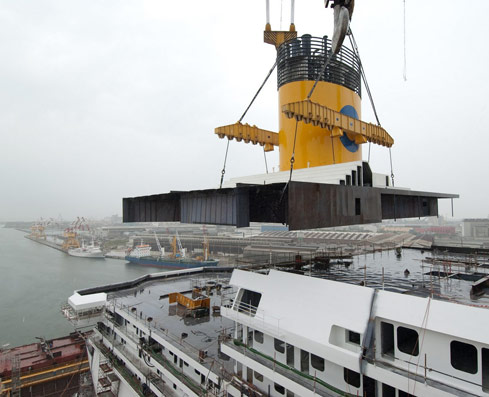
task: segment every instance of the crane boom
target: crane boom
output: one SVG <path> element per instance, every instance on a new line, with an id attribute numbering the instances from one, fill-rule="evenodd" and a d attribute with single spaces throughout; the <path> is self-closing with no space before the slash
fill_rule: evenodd
<path id="1" fill-rule="evenodd" d="M 156 242 L 157 246 L 161 256 L 165 255 L 164 254 L 164 250 L 161 245 L 159 240 L 155 231 L 154 230 L 154 235 Z"/>
<path id="2" fill-rule="evenodd" d="M 186 257 L 185 256 L 185 251 L 182 246 L 181 241 L 178 234 L 178 232 L 176 229 L 176 238 L 178 246 L 179 251 L 182 258 Z"/>

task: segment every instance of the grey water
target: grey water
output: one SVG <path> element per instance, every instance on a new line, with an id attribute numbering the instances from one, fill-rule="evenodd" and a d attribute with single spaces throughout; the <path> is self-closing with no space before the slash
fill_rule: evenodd
<path id="1" fill-rule="evenodd" d="M 25 238 L 24 233 L 13 229 L 0 228 L 0 348 L 8 343 L 11 347 L 36 342 L 36 337 L 54 338 L 67 335 L 74 330 L 67 320 L 62 316 L 60 308 L 75 290 L 127 280 L 133 279 L 149 273 L 160 272 L 159 268 L 143 267 L 128 263 L 123 260 L 111 259 L 93 259 L 72 257 L 65 253 Z"/>

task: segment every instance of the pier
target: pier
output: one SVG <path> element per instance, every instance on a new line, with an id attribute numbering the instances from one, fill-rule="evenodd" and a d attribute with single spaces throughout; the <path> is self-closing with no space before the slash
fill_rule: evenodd
<path id="1" fill-rule="evenodd" d="M 30 240 L 47 246 L 58 250 L 63 252 L 67 253 L 67 250 L 64 249 L 59 245 L 53 242 L 48 241 L 44 239 L 39 239 L 32 237 L 28 235 L 25 235 L 24 237 Z"/>

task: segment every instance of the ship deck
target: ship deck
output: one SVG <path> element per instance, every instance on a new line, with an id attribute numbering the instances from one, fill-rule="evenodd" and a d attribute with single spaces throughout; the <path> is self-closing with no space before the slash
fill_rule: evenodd
<path id="1" fill-rule="evenodd" d="M 291 271 L 308 276 L 391 291 L 398 293 L 443 300 L 466 305 L 489 308 L 489 267 L 486 257 L 471 257 L 467 263 L 467 257 L 454 255 L 427 253 L 417 250 L 404 249 L 400 257 L 397 257 L 394 250 L 355 256 L 350 260 L 332 260 L 330 264 L 324 267 L 307 265 L 300 269 L 289 267 Z M 473 286 L 478 283 L 480 287 L 475 295 Z"/>
<path id="2" fill-rule="evenodd" d="M 230 293 L 234 292 L 228 284 L 232 272 L 195 272 L 164 280 L 147 281 L 130 288 L 108 293 L 107 300 L 113 303 L 119 309 L 142 321 L 152 330 L 198 361 L 200 352 L 206 352 L 206 358 L 199 361 L 209 368 L 216 359 L 222 366 L 232 372 L 232 365 L 228 357 L 223 356 L 219 351 L 218 338 L 224 335 L 232 335 L 234 325 L 232 321 L 220 316 L 220 311 L 214 312 L 213 307 L 220 307 L 223 299 Z M 220 291 L 213 287 L 210 293 L 210 315 L 194 318 L 185 307 L 177 303 L 169 304 L 169 294 L 178 292 L 188 297 L 192 296 L 192 289 L 196 287 L 202 289 L 204 294 L 206 285 L 213 286 L 218 284 L 222 286 Z"/>
<path id="3" fill-rule="evenodd" d="M 42 368 L 59 362 L 78 359 L 85 354 L 85 342 L 79 335 L 74 334 L 68 336 L 20 346 L 0 351 L 0 375 L 10 374 L 12 367 L 12 362 L 11 358 L 15 356 L 19 356 L 19 368 L 21 372 L 27 371 L 29 368 L 34 369 Z"/>
<path id="4" fill-rule="evenodd" d="M 208 357 L 213 359 L 218 358 L 218 339 L 220 334 L 232 335 L 233 323 L 213 312 L 212 307 L 217 306 L 234 295 L 235 291 L 227 285 L 233 268 L 203 268 L 180 272 L 164 272 L 129 282 L 124 286 L 107 286 L 83 291 L 79 293 L 108 292 L 108 300 L 114 301 L 119 308 L 132 315 L 143 319 L 152 318 L 150 325 L 152 329 L 165 337 L 179 348 L 198 358 L 199 351 L 207 351 Z M 248 265 L 242 267 L 252 271 L 267 272 L 270 267 L 314 277 L 332 280 L 400 293 L 449 301 L 460 304 L 489 308 L 489 287 L 483 288 L 481 294 L 475 296 L 471 293 L 473 284 L 489 275 L 489 267 L 481 259 L 478 264 L 470 266 L 463 264 L 458 265 L 448 256 L 444 262 L 438 255 L 435 259 L 430 259 L 432 254 L 416 250 L 404 250 L 399 259 L 392 250 L 384 252 L 353 256 L 351 260 L 335 260 L 323 267 L 309 264 L 298 268 L 296 263 Z M 219 283 L 223 286 L 221 291 L 212 290 L 210 315 L 198 318 L 185 316 L 185 308 L 177 304 L 169 304 L 168 294 L 178 292 L 190 297 L 193 287 L 204 287 L 208 282 Z"/>

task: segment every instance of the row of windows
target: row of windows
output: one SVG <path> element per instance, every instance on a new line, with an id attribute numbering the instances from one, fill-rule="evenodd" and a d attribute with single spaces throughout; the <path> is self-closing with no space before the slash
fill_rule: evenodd
<path id="1" fill-rule="evenodd" d="M 354 371 L 344 368 L 344 379 L 346 383 L 358 389 L 361 385 L 360 376 L 360 374 Z M 259 382 L 263 382 L 264 378 L 262 374 L 258 373 L 257 371 L 253 371 L 254 378 Z M 284 394 L 283 389 L 284 391 L 284 388 L 276 383 L 275 384 L 275 390 L 281 394 Z M 289 392 L 287 392 L 287 395 L 289 395 Z"/>
<path id="2" fill-rule="evenodd" d="M 325 368 L 325 360 L 321 357 L 311 353 L 301 350 L 301 371 L 305 372 L 309 372 L 309 360 L 310 358 L 310 363 L 313 368 L 318 371 L 323 372 Z M 286 353 L 286 348 L 291 350 L 287 352 L 288 357 L 287 360 L 287 364 L 294 366 L 293 357 L 293 346 L 285 343 L 285 342 L 274 337 L 274 350 L 282 354 Z M 358 345 L 360 341 L 360 334 L 356 333 L 352 331 L 348 331 L 348 337 L 349 341 Z M 258 343 L 262 344 L 264 340 L 264 335 L 261 331 L 254 330 L 254 340 Z"/>
<path id="3" fill-rule="evenodd" d="M 275 391 L 276 391 L 280 394 L 285 395 L 285 393 L 287 397 L 294 397 L 294 393 L 288 390 L 287 390 L 282 386 L 280 384 L 274 383 L 274 387 Z"/>
<path id="4" fill-rule="evenodd" d="M 382 384 L 382 396 L 385 397 L 396 397 L 396 390 L 395 388 L 391 386 L 386 384 Z M 414 396 L 401 390 L 398 390 L 398 397 L 414 397 Z"/>
<path id="5" fill-rule="evenodd" d="M 300 349 L 300 368 L 301 372 L 309 373 L 309 363 L 316 371 L 324 372 L 325 368 L 325 359 L 312 353 Z M 274 337 L 274 349 L 281 354 L 285 353 L 287 348 L 287 365 L 294 367 L 294 347 Z M 344 378 L 345 382 L 354 387 L 359 388 L 361 384 L 360 379 L 360 374 L 354 371 L 344 368 Z M 349 340 L 353 343 L 359 343 L 360 339 L 360 334 L 349 331 Z M 254 340 L 259 343 L 263 343 L 264 337 L 262 332 L 254 330 Z M 263 376 L 255 371 L 254 372 L 254 377 L 261 382 L 263 381 Z"/>
<path id="6" fill-rule="evenodd" d="M 278 392 L 279 394 L 284 395 L 286 394 L 287 397 L 294 397 L 294 393 L 290 391 L 285 389 L 283 386 L 277 383 L 274 383 L 274 390 Z M 263 382 L 264 379 L 262 375 L 255 371 L 253 371 L 254 373 L 254 378 L 260 382 Z"/>
<path id="7" fill-rule="evenodd" d="M 348 342 L 360 345 L 360 334 L 356 332 L 348 330 L 347 334 Z M 277 339 L 275 339 L 274 342 L 274 346 L 275 350 L 281 353 L 285 353 L 285 346 L 284 342 Z M 264 340 L 264 335 L 261 331 L 254 330 L 254 340 L 258 343 L 263 344 Z"/>
<path id="8" fill-rule="evenodd" d="M 479 371 L 478 354 L 478 349 L 473 345 L 455 340 L 450 342 L 450 360 L 452 368 L 471 374 L 475 374 Z M 397 349 L 401 352 L 413 356 L 419 356 L 419 335 L 416 330 L 398 325 L 396 333 L 397 335 Z M 394 356 L 394 325 L 386 322 L 381 322 L 381 353 L 387 355 Z M 489 369 L 489 349 L 482 348 L 482 369 Z M 489 387 L 489 375 L 483 378 L 483 387 Z"/>
<path id="9" fill-rule="evenodd" d="M 293 351 L 294 347 L 291 345 L 285 343 L 285 342 L 278 339 L 274 338 L 274 347 L 276 351 L 283 354 L 286 350 L 286 346 L 288 350 L 289 348 L 290 354 L 288 351 L 288 360 L 287 364 L 294 365 L 293 358 Z M 322 358 L 310 352 L 310 362 L 312 367 L 317 370 L 322 372 L 325 368 L 325 360 Z M 309 363 L 309 353 L 305 351 L 301 350 L 301 352 L 305 353 L 304 360 L 307 360 Z M 292 360 L 290 360 L 290 356 L 292 356 Z M 302 360 L 302 355 L 301 358 Z"/>
<path id="10" fill-rule="evenodd" d="M 169 354 L 173 357 L 173 363 L 176 364 L 183 370 L 183 366 L 188 367 L 189 367 L 189 364 L 181 358 L 178 357 L 177 354 L 173 353 L 172 351 L 168 350 Z M 198 370 L 194 368 L 194 371 L 197 376 L 200 376 L 200 382 L 201 384 L 205 384 L 206 380 L 206 375 L 202 373 Z M 219 388 L 219 386 L 213 382 L 211 381 L 213 380 L 208 379 L 208 383 L 213 385 L 212 386 L 215 388 Z"/>

